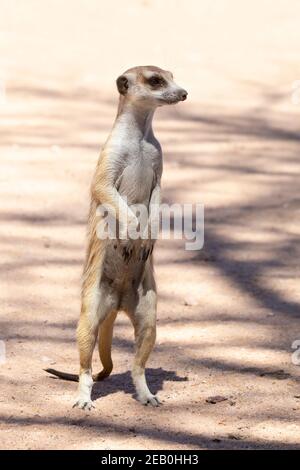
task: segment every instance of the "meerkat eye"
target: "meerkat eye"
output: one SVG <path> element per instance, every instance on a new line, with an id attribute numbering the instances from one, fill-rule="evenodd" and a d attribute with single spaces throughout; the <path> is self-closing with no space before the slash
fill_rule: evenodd
<path id="1" fill-rule="evenodd" d="M 163 79 L 161 77 L 155 76 L 153 76 L 149 78 L 148 83 L 152 86 L 156 86 L 163 85 Z"/>

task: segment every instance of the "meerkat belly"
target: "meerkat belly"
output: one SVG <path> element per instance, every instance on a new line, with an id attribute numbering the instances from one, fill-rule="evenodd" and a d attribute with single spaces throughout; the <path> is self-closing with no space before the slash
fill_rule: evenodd
<path id="1" fill-rule="evenodd" d="M 117 240 L 115 239 L 107 241 L 105 256 L 103 268 L 102 281 L 108 283 L 117 289 L 125 290 L 138 285 L 143 276 L 145 261 L 141 255 L 141 245 L 142 241 L 139 237 L 137 240 L 131 241 L 128 246 L 128 240 Z M 150 165 L 133 164 L 126 167 L 117 181 L 116 185 L 120 195 L 126 199 L 128 206 L 136 204 L 143 204 L 148 212 L 155 174 Z"/>
<path id="2" fill-rule="evenodd" d="M 135 241 L 130 248 L 130 255 L 124 254 L 124 250 L 127 250 L 126 242 L 114 241 L 113 240 L 108 242 L 105 255 L 101 281 L 106 283 L 111 287 L 122 292 L 137 287 L 140 283 L 142 279 L 145 267 L 145 262 L 141 256 L 140 240 Z"/>

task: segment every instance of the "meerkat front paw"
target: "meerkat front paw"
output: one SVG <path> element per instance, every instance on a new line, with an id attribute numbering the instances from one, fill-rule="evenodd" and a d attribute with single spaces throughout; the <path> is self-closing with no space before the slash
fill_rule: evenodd
<path id="1" fill-rule="evenodd" d="M 130 245 L 124 246 L 122 252 L 122 256 L 125 262 L 128 263 L 130 260 L 132 256 L 133 251 L 133 247 L 129 244 Z"/>
<path id="2" fill-rule="evenodd" d="M 126 240 L 122 240 L 120 243 L 120 249 L 122 257 L 127 265 L 132 257 L 134 249 L 134 245 L 133 240 L 128 239 Z"/>

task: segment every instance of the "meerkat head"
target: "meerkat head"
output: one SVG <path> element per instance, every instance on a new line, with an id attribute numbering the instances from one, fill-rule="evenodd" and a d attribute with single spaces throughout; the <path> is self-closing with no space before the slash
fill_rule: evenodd
<path id="1" fill-rule="evenodd" d="M 174 104 L 186 100 L 188 94 L 187 91 L 180 87 L 174 82 L 172 73 L 154 66 L 140 66 L 129 69 L 123 74 L 119 76 L 116 82 L 119 93 L 127 100 L 132 103 L 143 105 L 147 107 L 155 107 L 167 104 Z"/>

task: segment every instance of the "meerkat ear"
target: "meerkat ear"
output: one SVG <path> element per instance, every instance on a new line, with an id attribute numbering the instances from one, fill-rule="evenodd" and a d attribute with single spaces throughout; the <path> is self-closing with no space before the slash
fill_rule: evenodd
<path id="1" fill-rule="evenodd" d="M 118 77 L 116 81 L 117 87 L 120 94 L 124 95 L 127 93 L 129 86 L 128 78 L 124 75 L 122 75 Z"/>

